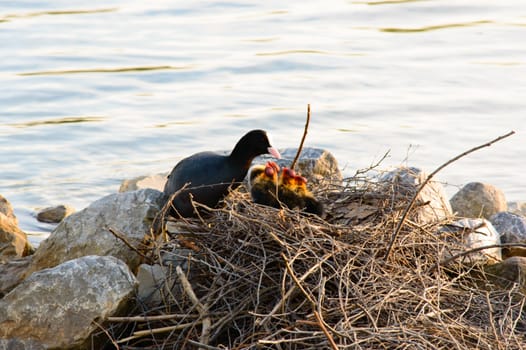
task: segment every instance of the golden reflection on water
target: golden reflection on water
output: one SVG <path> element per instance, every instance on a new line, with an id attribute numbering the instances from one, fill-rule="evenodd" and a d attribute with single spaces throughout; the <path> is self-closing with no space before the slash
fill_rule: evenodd
<path id="1" fill-rule="evenodd" d="M 134 72 L 142 71 L 163 70 L 183 70 L 193 68 L 192 66 L 145 66 L 133 67 L 111 68 L 104 68 L 82 69 L 63 70 L 51 71 L 47 71 L 27 72 L 19 73 L 16 75 L 23 76 L 55 75 L 77 74 L 88 73 L 111 73 Z"/>
<path id="2" fill-rule="evenodd" d="M 75 123 L 94 122 L 98 122 L 103 121 L 107 118 L 99 116 L 82 116 L 80 117 L 69 117 L 48 119 L 42 120 L 32 121 L 21 123 L 13 123 L 8 125 L 19 128 L 34 127 L 34 126 L 49 125 L 64 124 Z"/>
<path id="3" fill-rule="evenodd" d="M 455 28 L 460 27 L 468 27 L 486 24 L 490 24 L 495 22 L 488 20 L 481 20 L 477 21 L 462 23 L 456 23 L 440 25 L 428 26 L 417 28 L 380 28 L 379 30 L 383 32 L 396 33 L 408 33 L 425 32 L 443 29 Z"/>
<path id="4" fill-rule="evenodd" d="M 102 8 L 104 9 L 80 10 L 72 10 L 52 11 L 48 11 L 34 12 L 23 14 L 9 14 L 4 16 L 0 18 L 0 22 L 6 22 L 13 19 L 24 18 L 28 18 L 42 16 L 62 15 L 83 14 L 92 14 L 101 13 L 114 12 L 118 10 L 118 8 Z"/>

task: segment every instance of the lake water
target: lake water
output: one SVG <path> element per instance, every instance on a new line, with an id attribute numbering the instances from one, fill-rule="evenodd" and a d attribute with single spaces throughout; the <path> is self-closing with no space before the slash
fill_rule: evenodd
<path id="1" fill-rule="evenodd" d="M 69 204 L 80 210 L 100 197 L 116 191 L 122 179 L 170 170 L 179 159 L 196 151 L 230 149 L 244 132 L 256 128 L 267 129 L 276 147 L 296 147 L 301 139 L 308 103 L 312 104 L 312 118 L 305 146 L 326 148 L 334 153 L 346 176 L 375 162 L 390 149 L 390 154 L 381 167 L 404 164 L 421 167 L 429 172 L 456 155 L 514 129 L 517 134 L 454 163 L 436 176 L 447 183 L 450 195 L 468 181 L 490 182 L 504 190 L 508 200 L 526 200 L 526 120 L 526 2 L 522 0 L 336 1 L 140 1 L 96 1 L 58 0 L 45 2 L 22 0 L 0 2 L 0 165 L 0 193 L 12 203 L 22 228 L 31 233 L 35 243 L 53 228 L 34 219 L 36 210 L 50 205 Z"/>

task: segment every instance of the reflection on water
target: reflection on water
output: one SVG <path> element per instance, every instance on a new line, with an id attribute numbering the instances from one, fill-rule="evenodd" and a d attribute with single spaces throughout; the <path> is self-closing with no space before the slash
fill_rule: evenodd
<path id="1" fill-rule="evenodd" d="M 119 10 L 116 8 L 105 8 L 101 9 L 76 10 L 51 11 L 34 12 L 22 14 L 9 14 L 4 16 L 0 18 L 0 22 L 5 22 L 14 19 L 25 18 L 29 18 L 43 16 L 71 15 L 93 14 L 102 13 L 113 12 Z"/>
<path id="2" fill-rule="evenodd" d="M 369 166 L 391 149 L 390 156 L 382 161 L 382 168 L 403 164 L 420 167 L 429 172 L 452 157 L 511 130 L 518 132 L 512 137 L 452 164 L 438 174 L 439 180 L 449 182 L 449 194 L 468 181 L 489 182 L 503 189 L 509 200 L 526 200 L 526 186 L 518 174 L 526 172 L 525 124 L 526 96 L 525 32 L 526 4 L 523 0 L 429 0 L 290 2 L 174 1 L 134 2 L 116 0 L 85 2 L 70 0 L 46 2 L 31 1 L 1 2 L 0 69 L 3 90 L 0 96 L 0 193 L 12 203 L 23 229 L 39 233 L 52 229 L 35 222 L 36 209 L 66 203 L 80 210 L 98 198 L 116 191 L 124 178 L 169 171 L 180 158 L 201 150 L 228 150 L 248 129 L 267 129 L 277 148 L 296 147 L 303 133 L 307 103 L 311 103 L 312 115 L 306 146 L 326 148 L 336 156 L 346 177 Z"/>
<path id="3" fill-rule="evenodd" d="M 44 125 L 67 124 L 75 123 L 96 122 L 103 121 L 108 118 L 103 117 L 93 116 L 87 116 L 83 117 L 71 117 L 51 119 L 31 121 L 27 122 L 6 124 L 13 127 L 22 128 L 38 126 Z"/>
<path id="4" fill-rule="evenodd" d="M 42 71 L 32 72 L 18 73 L 19 76 L 28 76 L 51 75 L 77 74 L 92 73 L 111 73 L 134 72 L 148 71 L 161 70 L 184 70 L 193 68 L 188 66 L 183 66 L 179 67 L 173 66 L 145 66 L 143 67 L 130 67 L 108 68 L 79 69 L 68 70 L 50 71 Z"/>
<path id="5" fill-rule="evenodd" d="M 440 25 L 436 25 L 417 28 L 380 28 L 380 31 L 392 33 L 412 33 L 432 31 L 436 30 L 453 28 L 464 27 L 469 27 L 493 23 L 492 21 L 485 20 L 476 21 L 463 23 L 455 23 Z"/>

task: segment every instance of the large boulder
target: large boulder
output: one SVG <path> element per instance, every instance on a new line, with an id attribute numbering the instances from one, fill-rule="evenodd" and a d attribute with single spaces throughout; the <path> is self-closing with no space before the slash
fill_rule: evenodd
<path id="1" fill-rule="evenodd" d="M 519 243 L 526 244 L 526 218 L 522 216 L 509 212 L 501 212 L 494 215 L 490 218 L 490 221 L 499 233 L 500 237 L 502 243 Z M 522 247 L 510 247 L 502 249 L 506 257 L 513 256 L 526 256 L 526 248 Z"/>
<path id="2" fill-rule="evenodd" d="M 444 258 L 446 259 L 457 254 L 476 249 L 488 246 L 500 245 L 500 235 L 489 221 L 484 219 L 469 219 L 465 218 L 453 222 L 442 227 L 438 233 L 447 233 L 454 234 L 461 243 L 457 249 L 446 252 Z M 476 251 L 470 254 L 466 254 L 459 260 L 466 266 L 471 267 L 475 265 L 489 265 L 502 261 L 501 249 L 498 247 L 493 247 Z"/>
<path id="3" fill-rule="evenodd" d="M 137 281 L 125 263 L 113 257 L 86 256 L 81 258 L 68 261 L 54 268 L 42 270 L 33 274 L 0 300 L 0 338 L 23 343 L 35 340 L 46 348 L 74 349 L 79 348 L 89 348 L 90 335 L 105 318 L 123 311 L 128 305 L 134 293 Z"/>
<path id="4" fill-rule="evenodd" d="M 478 182 L 472 182 L 467 184 L 451 198 L 450 202 L 453 210 L 459 216 L 469 218 L 483 218 L 488 219 L 493 215 L 499 212 L 507 210 L 507 204 L 503 191 L 492 185 Z"/>
<path id="5" fill-rule="evenodd" d="M 431 223 L 441 221 L 452 216 L 452 210 L 446 195 L 445 190 L 441 183 L 435 180 L 430 180 L 419 193 L 415 202 L 416 213 L 413 219 L 420 223 Z M 418 189 L 428 176 L 424 171 L 414 167 L 400 167 L 382 175 L 380 181 L 391 188 L 386 188 L 386 193 L 393 191 L 395 195 L 407 198 L 412 198 Z"/>
<path id="6" fill-rule="evenodd" d="M 0 263 L 15 257 L 20 257 L 28 255 L 32 253 L 33 249 L 27 239 L 26 235 L 18 226 L 18 221 L 9 202 L 4 197 L 0 195 Z"/>
<path id="7" fill-rule="evenodd" d="M 140 264 L 140 257 L 121 240 L 109 232 L 109 227 L 124 235 L 126 242 L 136 246 L 150 231 L 151 222 L 160 209 L 162 193 L 151 188 L 137 191 L 123 193 L 111 194 L 96 201 L 83 210 L 73 214 L 64 219 L 55 229 L 46 240 L 41 243 L 26 274 L 45 268 L 52 267 L 69 260 L 88 255 L 109 255 L 122 259 L 133 270 Z"/>

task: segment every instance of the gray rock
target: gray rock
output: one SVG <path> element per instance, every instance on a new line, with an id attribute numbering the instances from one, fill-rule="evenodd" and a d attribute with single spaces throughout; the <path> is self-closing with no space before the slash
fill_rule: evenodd
<path id="1" fill-rule="evenodd" d="M 9 202 L 4 197 L 0 195 L 0 262 L 4 262 L 12 258 L 25 256 L 30 254 L 34 251 L 28 240 L 26 235 L 18 226 L 18 221 Z"/>
<path id="2" fill-rule="evenodd" d="M 45 350 L 46 348 L 43 344 L 33 339 L 18 339 L 0 339 L 0 349 L 3 350 Z"/>
<path id="3" fill-rule="evenodd" d="M 156 264 L 154 265 L 141 264 L 138 269 L 137 278 L 139 284 L 137 296 L 141 302 L 147 305 L 159 305 L 164 300 L 164 296 L 170 292 L 166 282 L 168 278 L 167 268 Z"/>
<path id="4" fill-rule="evenodd" d="M 499 212 L 507 210 L 507 203 L 503 192 L 495 186 L 478 182 L 471 182 L 466 185 L 452 197 L 450 201 L 453 211 L 457 213 L 458 216 L 469 218 L 478 218 L 480 217 L 488 219 L 493 215 Z"/>
<path id="5" fill-rule="evenodd" d="M 474 249 L 482 247 L 500 244 L 500 235 L 489 221 L 484 219 L 469 219 L 465 218 L 456 221 L 441 228 L 440 233 L 448 232 L 460 236 L 464 246 L 456 250 L 445 252 L 444 260 L 457 254 Z M 495 247 L 475 252 L 464 256 L 460 261 L 465 265 L 469 267 L 476 265 L 487 265 L 502 261 L 501 248 Z"/>
<path id="6" fill-rule="evenodd" d="M 162 192 L 164 188 L 169 173 L 163 173 L 157 174 L 137 177 L 132 179 L 125 180 L 120 184 L 119 192 L 125 192 L 148 188 L 155 189 Z"/>
<path id="7" fill-rule="evenodd" d="M 83 210 L 69 216 L 60 223 L 46 240 L 41 243 L 26 274 L 45 268 L 55 266 L 65 261 L 88 255 L 110 255 L 125 261 L 133 271 L 140 263 L 139 256 L 124 243 L 109 232 L 107 228 L 112 228 L 124 235 L 130 244 L 137 245 L 150 230 L 150 224 L 160 208 L 160 204 L 163 193 L 150 189 L 109 195 L 94 202 Z"/>
<path id="8" fill-rule="evenodd" d="M 494 215 L 490 218 L 490 221 L 499 233 L 500 237 L 502 243 L 521 243 L 526 244 L 526 218 L 522 216 L 509 212 L 501 212 Z M 503 248 L 503 252 L 506 257 L 513 256 L 526 256 L 526 248 L 518 247 Z"/>
<path id="9" fill-rule="evenodd" d="M 88 348 L 91 333 L 98 329 L 97 323 L 127 307 L 134 292 L 137 281 L 125 263 L 113 257 L 88 256 L 71 260 L 51 269 L 47 269 L 34 273 L 8 294 L 0 302 L 0 338 L 24 341 L 37 340 L 46 348 L 72 349 L 77 348 Z"/>
<path id="10" fill-rule="evenodd" d="M 508 207 L 508 211 L 519 215 L 526 216 L 526 202 L 516 201 L 514 202 L 509 202 L 507 203 Z"/>
<path id="11" fill-rule="evenodd" d="M 324 180 L 339 182 L 342 180 L 342 175 L 335 157 L 330 152 L 323 149 L 306 147 L 308 148 L 303 148 L 295 168 L 296 172 L 307 178 L 309 182 L 316 184 Z M 280 151 L 282 158 L 283 159 L 277 160 L 268 155 L 262 155 L 255 158 L 252 164 L 264 164 L 269 160 L 273 160 L 281 167 L 290 167 L 291 164 L 297 152 L 297 148 L 287 148 Z"/>
<path id="12" fill-rule="evenodd" d="M 444 220 L 452 216 L 452 211 L 444 189 L 441 183 L 435 180 L 430 180 L 419 194 L 415 202 L 416 214 L 415 220 L 420 223 L 431 223 Z M 405 197 L 413 197 L 420 186 L 426 179 L 428 175 L 420 169 L 413 167 L 399 167 L 381 176 L 380 181 L 391 187 L 385 191 L 393 190 L 395 194 Z"/>
<path id="13" fill-rule="evenodd" d="M 42 222 L 51 223 L 58 223 L 68 216 L 75 212 L 75 209 L 69 206 L 65 205 L 59 205 L 57 206 L 44 208 L 37 213 L 37 220 Z"/>

